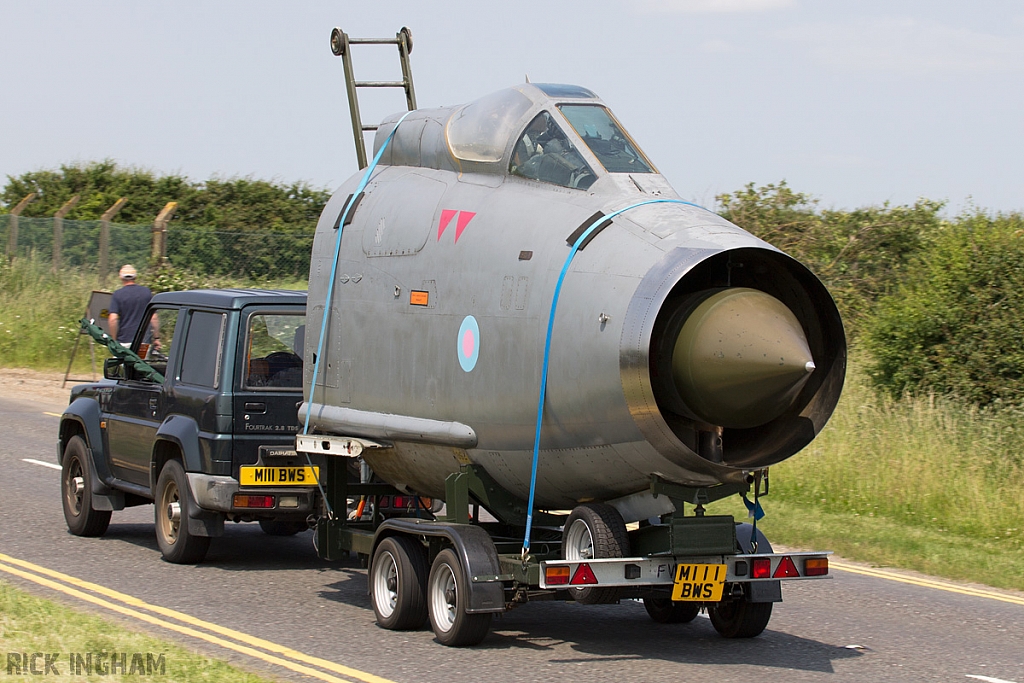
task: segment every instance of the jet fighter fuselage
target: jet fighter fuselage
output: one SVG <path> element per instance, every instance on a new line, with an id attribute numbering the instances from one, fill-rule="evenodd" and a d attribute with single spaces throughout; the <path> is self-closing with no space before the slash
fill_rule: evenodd
<path id="1" fill-rule="evenodd" d="M 305 398 L 300 414 L 315 432 L 382 440 L 393 447 L 363 452 L 374 472 L 390 484 L 426 495 L 443 496 L 445 478 L 465 463 L 477 463 L 507 491 L 527 499 L 546 341 L 550 347 L 535 499 L 539 508 L 570 508 L 582 501 L 611 501 L 636 519 L 661 509 L 648 495 L 652 473 L 678 483 L 703 486 L 736 481 L 799 452 L 821 430 L 838 402 L 845 371 L 845 338 L 837 309 L 823 285 L 799 262 L 708 210 L 683 202 L 598 97 L 577 86 L 524 84 L 459 107 L 418 110 L 383 121 L 374 148 L 383 152 L 363 191 L 342 215 L 365 172 L 358 173 L 336 191 L 318 222 L 311 260 L 305 357 Z M 594 226 L 567 267 L 548 336 L 557 280 L 582 233 Z M 322 342 L 318 337 L 330 288 L 330 313 Z M 321 349 L 315 387 L 311 359 Z"/>

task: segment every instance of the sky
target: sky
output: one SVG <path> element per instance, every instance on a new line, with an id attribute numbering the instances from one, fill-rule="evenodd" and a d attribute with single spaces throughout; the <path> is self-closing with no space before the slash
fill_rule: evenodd
<path id="1" fill-rule="evenodd" d="M 682 197 L 712 207 L 718 194 L 780 181 L 815 198 L 822 208 L 849 209 L 886 203 L 902 205 L 924 198 L 946 201 L 950 215 L 975 208 L 993 212 L 1024 211 L 1024 4 L 1016 0 L 886 0 L 598 0 L 566 2 L 555 0 L 340 1 L 178 0 L 172 3 L 101 0 L 0 0 L 0 177 L 106 158 L 159 173 L 179 173 L 194 179 L 246 177 L 334 188 L 357 171 L 341 61 L 329 51 L 329 34 L 336 25 L 354 38 L 388 38 L 405 25 L 413 32 L 412 68 L 419 107 L 461 104 L 524 81 L 582 84 L 600 95 Z M 398 80 L 401 71 L 395 46 L 355 46 L 353 54 L 357 79 Z M 377 120 L 406 106 L 401 92 L 362 92 L 364 121 Z"/>

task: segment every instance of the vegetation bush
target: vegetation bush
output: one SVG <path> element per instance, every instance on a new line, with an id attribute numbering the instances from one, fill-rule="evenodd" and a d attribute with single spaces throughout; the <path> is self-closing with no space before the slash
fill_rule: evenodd
<path id="1" fill-rule="evenodd" d="M 879 301 L 867 324 L 866 347 L 871 356 L 870 373 L 876 385 L 897 398 L 905 393 L 952 394 L 971 404 L 986 406 L 1024 403 L 1024 218 L 1016 215 L 990 217 L 977 212 L 965 215 L 934 232 L 913 261 L 900 288 Z"/>
<path id="2" fill-rule="evenodd" d="M 921 249 L 924 238 L 941 227 L 941 202 L 920 200 L 911 206 L 893 206 L 869 207 L 848 211 L 816 209 L 816 202 L 806 194 L 795 192 L 783 182 L 757 187 L 751 182 L 743 190 L 718 196 L 719 212 L 726 218 L 803 262 L 826 284 L 836 301 L 850 336 L 855 339 L 859 336 L 865 318 L 878 298 L 894 290 L 904 278 L 909 261 Z"/>

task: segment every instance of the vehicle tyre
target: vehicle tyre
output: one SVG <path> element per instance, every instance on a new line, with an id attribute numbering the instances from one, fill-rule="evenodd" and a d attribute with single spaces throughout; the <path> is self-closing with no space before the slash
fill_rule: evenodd
<path id="1" fill-rule="evenodd" d="M 371 598 L 377 622 L 382 628 L 393 630 L 408 630 L 421 628 L 427 620 L 426 586 L 428 570 L 425 550 L 418 542 L 410 538 L 399 536 L 389 536 L 379 543 L 374 553 L 369 576 Z"/>
<path id="2" fill-rule="evenodd" d="M 468 614 L 466 610 L 468 606 L 468 581 L 464 570 L 455 552 L 450 548 L 446 548 L 438 554 L 432 565 L 428 582 L 427 597 L 429 616 L 433 630 L 438 641 L 447 646 L 470 646 L 480 643 L 488 633 L 492 615 L 491 613 Z"/>
<path id="3" fill-rule="evenodd" d="M 653 620 L 658 623 L 689 623 L 697 617 L 700 609 L 700 602 L 684 602 L 674 601 L 669 598 L 654 598 L 644 597 L 643 601 L 646 611 Z"/>
<path id="4" fill-rule="evenodd" d="M 163 467 L 158 478 L 155 494 L 155 523 L 158 545 L 164 560 L 178 564 L 194 564 L 203 560 L 209 548 L 210 538 L 191 534 L 188 527 L 188 517 L 191 501 L 186 477 L 182 464 L 176 460 L 169 460 Z"/>
<path id="5" fill-rule="evenodd" d="M 95 537 L 103 535 L 107 529 L 111 518 L 111 511 L 97 510 L 92 507 L 92 471 L 90 466 L 88 449 L 82 437 L 76 435 L 69 440 L 64 452 L 61 483 L 64 516 L 70 532 L 75 536 Z"/>
<path id="6" fill-rule="evenodd" d="M 309 529 L 308 523 L 304 521 L 283 521 L 279 520 L 259 519 L 259 525 L 264 533 L 271 536 L 290 536 Z"/>
<path id="7" fill-rule="evenodd" d="M 720 635 L 726 638 L 749 638 L 757 636 L 763 632 L 771 617 L 773 603 L 769 602 L 759 603 L 752 603 L 745 600 L 736 600 L 721 603 L 709 608 L 708 613 L 713 626 Z"/>
<path id="8" fill-rule="evenodd" d="M 562 558 L 569 560 L 585 560 L 601 558 L 626 557 L 629 550 L 629 541 L 622 515 L 613 507 L 607 504 L 585 503 L 573 509 L 563 528 L 562 545 Z M 605 604 L 614 603 L 619 600 L 620 588 L 571 588 L 570 593 L 577 602 L 588 604 Z"/>

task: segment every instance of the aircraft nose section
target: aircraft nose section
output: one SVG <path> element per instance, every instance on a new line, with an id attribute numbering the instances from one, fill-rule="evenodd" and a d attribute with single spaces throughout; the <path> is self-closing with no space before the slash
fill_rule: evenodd
<path id="1" fill-rule="evenodd" d="M 783 414 L 792 404 L 815 369 L 815 365 L 804 330 L 794 313 L 778 299 L 761 291 L 748 288 L 731 288 L 713 294 L 697 306 L 684 323 L 676 340 L 672 360 L 673 381 L 687 407 L 699 419 L 713 425 L 729 428 L 752 428 L 768 423 Z"/>

